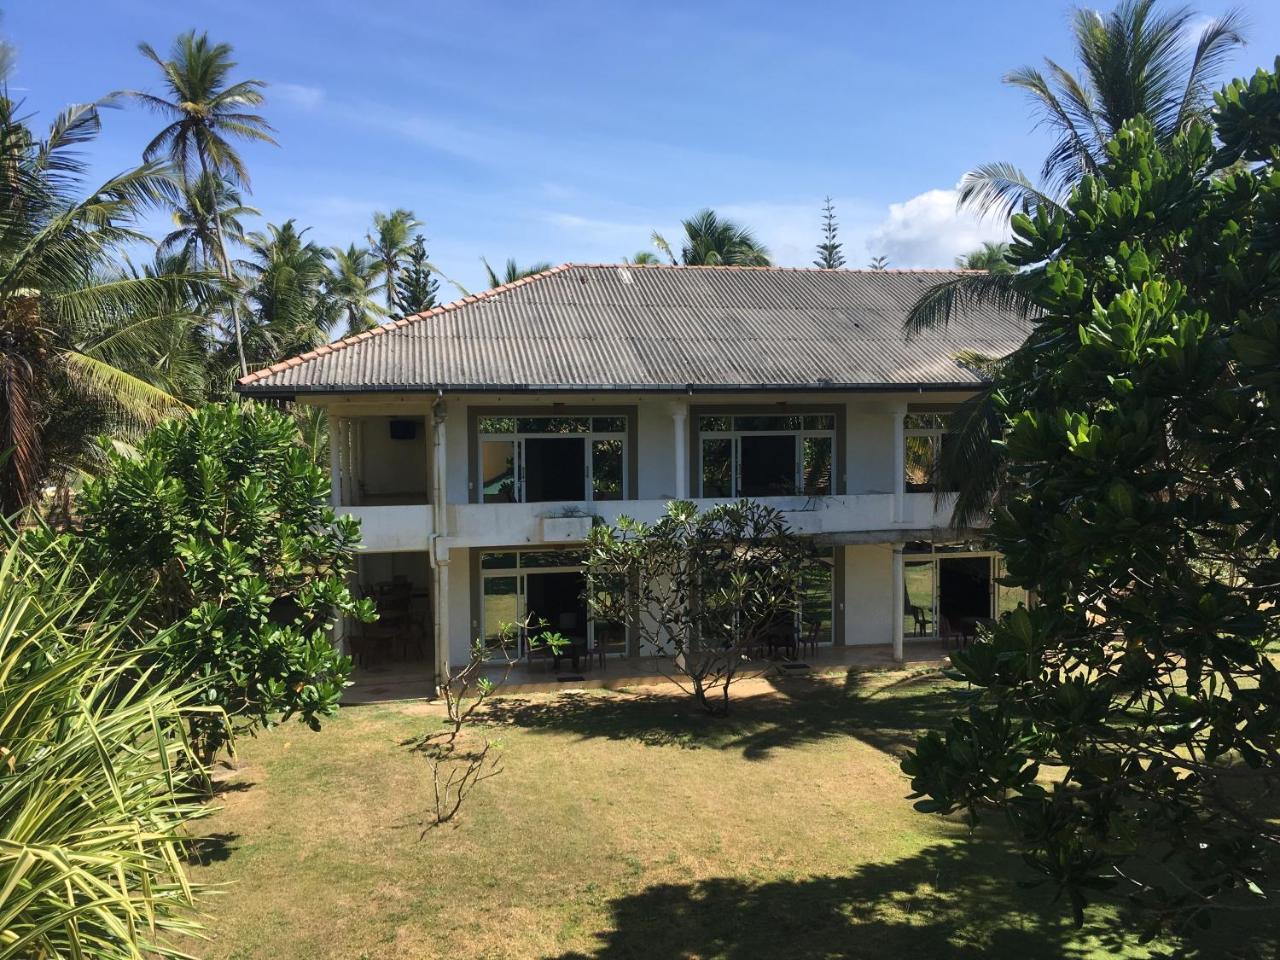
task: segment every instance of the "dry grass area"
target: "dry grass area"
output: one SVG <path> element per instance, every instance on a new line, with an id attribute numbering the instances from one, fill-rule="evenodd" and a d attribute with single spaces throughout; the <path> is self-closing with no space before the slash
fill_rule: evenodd
<path id="1" fill-rule="evenodd" d="M 918 732 L 961 708 L 966 691 L 935 676 L 895 674 L 789 679 L 742 688 L 733 718 L 707 721 L 670 690 L 532 696 L 495 701 L 491 719 L 504 756 L 505 772 L 480 786 L 454 824 L 427 830 L 430 781 L 425 761 L 404 744 L 440 723 L 434 707 L 404 703 L 348 708 L 319 735 L 293 725 L 241 745 L 240 767 L 226 778 L 194 878 L 225 886 L 209 903 L 213 940 L 194 949 L 207 958 L 270 960 L 386 958 L 655 958 L 659 960 L 869 957 L 982 958 L 1102 957 L 1118 955 L 1107 915 L 1082 932 L 1072 930 L 1046 889 L 1019 889 L 1014 881 L 1028 878 L 1018 857 L 993 836 L 965 843 L 965 828 L 913 812 L 896 758 Z"/>

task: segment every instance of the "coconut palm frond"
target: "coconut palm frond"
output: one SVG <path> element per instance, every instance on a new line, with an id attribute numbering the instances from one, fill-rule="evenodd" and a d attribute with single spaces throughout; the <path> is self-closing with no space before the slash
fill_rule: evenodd
<path id="1" fill-rule="evenodd" d="M 959 186 L 957 205 L 959 209 L 974 210 L 979 217 L 1006 221 L 1016 212 L 1030 213 L 1042 208 L 1050 211 L 1060 209 L 1059 202 L 1036 186 L 1025 173 L 1010 163 L 998 162 L 981 165 L 965 174 Z"/>
<path id="2" fill-rule="evenodd" d="M 1033 316 L 1034 305 L 1022 291 L 1018 274 L 984 273 L 972 273 L 953 278 L 930 286 L 915 303 L 904 320 L 904 333 L 908 339 L 944 328 L 948 325 L 953 317 L 962 311 L 980 308 L 1014 311 L 1024 317 Z"/>

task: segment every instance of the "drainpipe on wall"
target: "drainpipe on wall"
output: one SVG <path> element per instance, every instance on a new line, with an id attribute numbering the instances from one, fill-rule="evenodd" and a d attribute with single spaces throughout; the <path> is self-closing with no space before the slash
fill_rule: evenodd
<path id="1" fill-rule="evenodd" d="M 893 460 L 895 476 L 894 481 L 894 514 L 893 519 L 896 524 L 905 521 L 905 425 L 906 408 L 905 404 L 893 410 L 894 434 L 894 449 Z"/>
<path id="2" fill-rule="evenodd" d="M 447 676 L 449 668 L 447 627 L 448 579 L 448 551 L 442 548 L 441 540 L 448 534 L 446 493 L 447 489 L 446 434 L 447 410 L 441 390 L 432 404 L 432 516 L 433 522 L 429 556 L 434 575 L 432 608 L 433 614 L 433 634 L 437 683 Z"/>

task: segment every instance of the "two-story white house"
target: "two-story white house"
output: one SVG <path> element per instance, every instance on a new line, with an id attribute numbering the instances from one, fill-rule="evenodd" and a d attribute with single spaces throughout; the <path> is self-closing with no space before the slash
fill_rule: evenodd
<path id="1" fill-rule="evenodd" d="M 979 531 L 951 529 L 949 503 L 930 486 L 929 465 L 943 443 L 943 415 L 981 386 L 980 374 L 957 358 L 969 353 L 1000 357 L 1020 345 L 1029 328 L 1021 318 L 996 310 L 967 311 L 944 331 L 904 339 L 902 319 L 923 290 L 949 274 L 941 272 L 570 264 L 347 338 L 248 375 L 236 387 L 243 395 L 321 406 L 329 416 L 334 503 L 363 521 L 359 584 L 372 592 L 392 582 L 412 594 L 425 655 L 439 673 L 465 659 L 473 638 L 493 636 L 501 623 L 532 615 L 617 657 L 643 656 L 638 639 L 615 625 L 592 623 L 583 602 L 582 542 L 591 523 L 627 515 L 655 520 L 674 497 L 707 504 L 738 497 L 758 498 L 782 510 L 795 531 L 813 537 L 822 554 L 801 604 L 806 630 L 824 646 L 888 645 L 900 660 L 906 644 L 938 636 L 962 620 L 991 616 L 1017 601 L 996 583 L 1000 559 L 977 545 Z"/>

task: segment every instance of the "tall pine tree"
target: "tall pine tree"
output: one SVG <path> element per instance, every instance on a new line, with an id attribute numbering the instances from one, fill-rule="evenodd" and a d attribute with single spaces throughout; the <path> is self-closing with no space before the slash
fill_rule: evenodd
<path id="1" fill-rule="evenodd" d="M 404 316 L 431 309 L 438 305 L 438 281 L 433 275 L 425 245 L 425 238 L 420 234 L 415 236 L 412 246 L 406 258 L 406 263 L 396 281 L 396 286 Z"/>
<path id="2" fill-rule="evenodd" d="M 823 212 L 823 241 L 817 245 L 818 258 L 813 262 L 816 267 L 835 269 L 844 266 L 845 262 L 841 249 L 842 245 L 838 240 L 838 223 L 835 217 L 833 204 L 829 195 L 825 200 Z"/>

